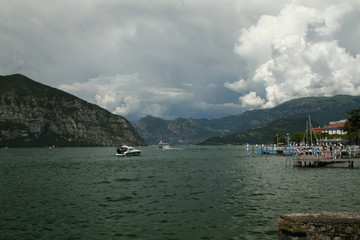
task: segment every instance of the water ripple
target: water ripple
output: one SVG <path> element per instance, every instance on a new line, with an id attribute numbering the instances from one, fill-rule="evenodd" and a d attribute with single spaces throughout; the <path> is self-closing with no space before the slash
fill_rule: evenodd
<path id="1" fill-rule="evenodd" d="M 158 151 L 155 147 L 143 147 L 143 157 L 121 159 L 113 157 L 113 148 L 74 148 L 54 149 L 51 156 L 43 149 L 19 149 L 1 152 L 0 167 L 0 225 L 0 236 L 5 239 L 165 239 L 250 239 L 276 239 L 276 221 L 280 214 L 289 212 L 314 211 L 360 211 L 359 168 L 317 168 L 307 169 L 286 167 L 284 158 L 276 156 L 266 156 L 246 157 L 244 148 L 237 146 L 218 147 L 194 146 L 186 146 L 183 151 Z"/>

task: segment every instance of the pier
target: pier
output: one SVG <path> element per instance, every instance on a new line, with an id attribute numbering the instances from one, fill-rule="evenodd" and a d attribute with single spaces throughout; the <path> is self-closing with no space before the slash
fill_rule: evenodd
<path id="1" fill-rule="evenodd" d="M 301 167 L 320 167 L 335 163 L 347 163 L 347 167 L 354 168 L 354 162 L 360 162 L 360 146 L 349 146 L 345 147 L 341 146 L 291 146 L 261 145 L 256 144 L 251 146 L 249 145 L 246 146 L 246 155 L 251 156 L 267 154 L 274 154 L 284 156 L 286 157 L 286 163 L 288 166 Z"/>
<path id="2" fill-rule="evenodd" d="M 299 167 L 305 166 L 315 167 L 319 167 L 327 165 L 333 163 L 348 163 L 348 167 L 352 168 L 354 166 L 354 162 L 360 162 L 360 158 L 344 159 L 323 159 L 319 158 L 317 159 L 296 159 L 294 162 L 294 166 Z"/>
<path id="3" fill-rule="evenodd" d="M 321 147 L 305 147 L 301 148 L 295 147 L 288 147 L 285 152 L 286 157 L 287 161 L 287 164 L 296 167 L 320 167 L 335 163 L 347 163 L 347 167 L 354 168 L 354 162 L 360 162 L 360 151 L 359 146 L 350 146 L 346 148 L 330 149 L 324 149 Z"/>
<path id="4" fill-rule="evenodd" d="M 249 143 L 246 147 L 246 154 L 247 156 L 252 155 L 252 156 L 266 154 L 274 154 L 283 155 L 283 154 L 285 147 L 281 147 L 274 145 L 263 145 L 265 144 L 258 145 L 258 144 L 250 146 Z"/>
<path id="5" fill-rule="evenodd" d="M 360 212 L 309 212 L 307 213 L 294 213 L 281 215 L 277 223 L 278 237 L 279 240 L 305 240 L 336 239 L 340 240 L 351 239 L 360 239 Z"/>

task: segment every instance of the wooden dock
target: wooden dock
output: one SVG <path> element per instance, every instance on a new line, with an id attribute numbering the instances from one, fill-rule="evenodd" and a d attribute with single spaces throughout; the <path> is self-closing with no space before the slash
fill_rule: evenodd
<path id="1" fill-rule="evenodd" d="M 337 163 L 347 163 L 347 167 L 354 168 L 354 162 L 360 162 L 360 152 L 358 149 L 355 151 L 340 151 L 342 150 L 336 151 L 319 151 L 314 148 L 310 150 L 302 151 L 298 149 L 290 151 L 288 151 L 287 162 L 296 167 L 322 167 L 330 164 Z"/>
<path id="2" fill-rule="evenodd" d="M 360 158 L 340 159 L 336 159 L 332 158 L 330 159 L 326 158 L 322 159 L 320 158 L 316 158 L 310 159 L 312 158 L 305 159 L 301 158 L 297 158 L 293 163 L 293 166 L 298 167 L 320 167 L 325 166 L 329 164 L 338 163 L 348 163 L 348 167 L 353 168 L 354 164 L 354 162 L 360 162 Z"/>

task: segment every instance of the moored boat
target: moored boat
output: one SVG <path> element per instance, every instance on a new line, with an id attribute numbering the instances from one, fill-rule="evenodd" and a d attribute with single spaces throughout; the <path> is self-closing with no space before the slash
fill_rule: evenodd
<path id="1" fill-rule="evenodd" d="M 117 147 L 116 154 L 118 156 L 139 156 L 141 154 L 142 150 L 138 149 L 134 149 L 133 147 L 125 145 L 122 146 L 118 148 Z"/>
<path id="2" fill-rule="evenodd" d="M 170 149 L 170 147 L 169 143 L 167 143 L 160 141 L 158 145 L 158 148 L 161 149 Z"/>

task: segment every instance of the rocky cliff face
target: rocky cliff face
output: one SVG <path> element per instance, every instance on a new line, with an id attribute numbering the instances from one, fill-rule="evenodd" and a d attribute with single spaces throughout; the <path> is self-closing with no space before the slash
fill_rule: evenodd
<path id="1" fill-rule="evenodd" d="M 137 145 L 145 145 L 144 141 L 134 129 L 130 122 L 121 116 L 115 115 L 93 104 L 88 103 L 74 96 L 54 88 L 49 87 L 36 82 L 21 75 L 12 75 L 10 76 L 0 76 L 0 128 L 1 132 L 0 139 L 0 145 L 8 144 L 23 145 L 40 145 L 46 143 L 50 145 L 77 146 L 82 146 L 86 145 L 93 146 L 114 146 L 122 144 Z"/>

